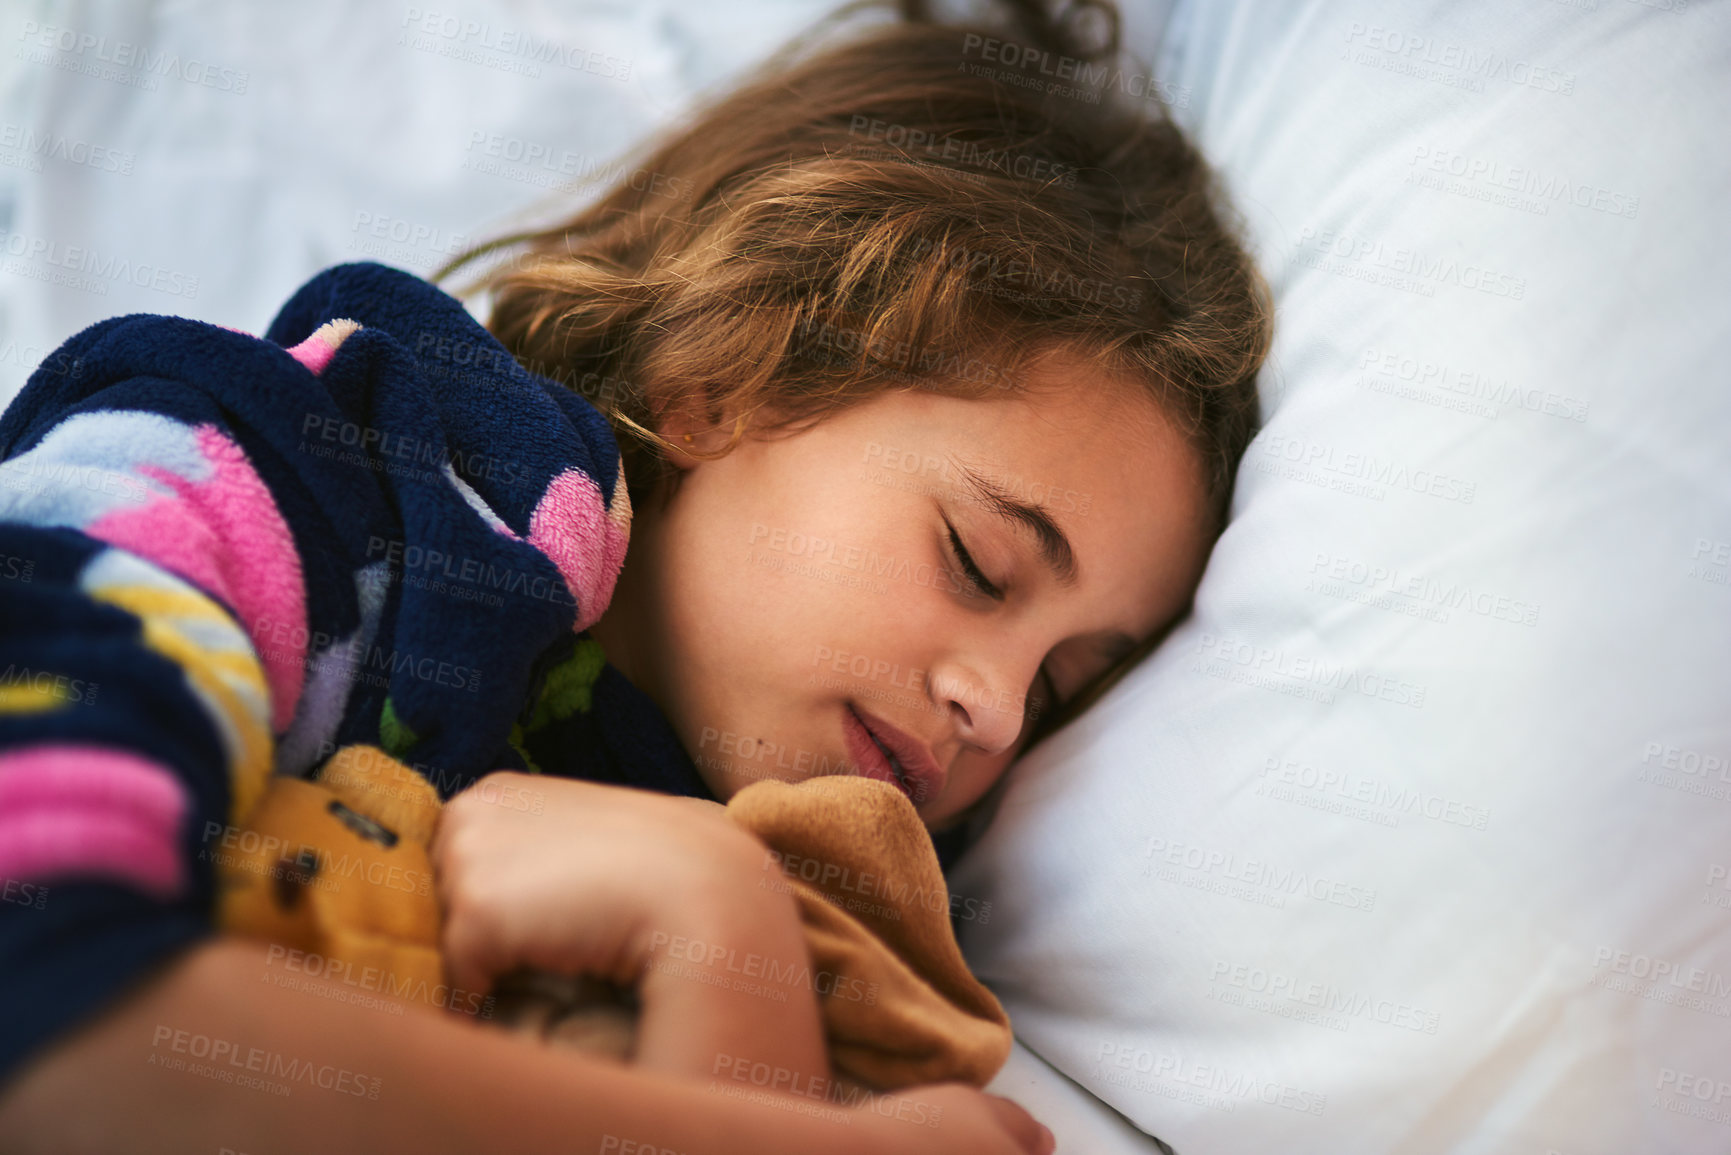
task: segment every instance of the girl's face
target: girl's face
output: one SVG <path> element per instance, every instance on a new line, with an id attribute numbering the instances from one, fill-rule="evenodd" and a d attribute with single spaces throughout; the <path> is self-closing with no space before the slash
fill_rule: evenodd
<path id="1" fill-rule="evenodd" d="M 686 471 L 669 505 L 637 509 L 628 554 L 613 600 L 593 632 L 612 662 L 662 707 L 711 790 L 722 800 L 762 777 L 796 781 L 820 774 L 859 773 L 899 782 L 929 827 L 940 829 L 988 791 L 1018 754 L 1040 713 L 1068 699 L 1185 607 L 1206 557 L 1205 503 L 1200 459 L 1150 400 L 1080 361 L 1053 355 L 1025 377 L 1026 394 L 968 401 L 911 390 L 883 393 L 788 437 L 746 441 L 719 460 L 675 462 Z M 724 433 L 670 420 L 660 431 L 676 443 L 708 450 L 725 443 Z"/>

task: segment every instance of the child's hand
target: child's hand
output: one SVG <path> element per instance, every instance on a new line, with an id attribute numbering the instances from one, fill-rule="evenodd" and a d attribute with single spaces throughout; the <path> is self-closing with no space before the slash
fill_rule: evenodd
<path id="1" fill-rule="evenodd" d="M 868 1138 L 862 1150 L 897 1155 L 1053 1155 L 1056 1145 L 1053 1134 L 1015 1101 L 958 1082 L 911 1087 L 882 1096 L 874 1105 L 856 1108 Z"/>
<path id="2" fill-rule="evenodd" d="M 465 990 L 486 991 L 499 976 L 521 967 L 598 976 L 639 990 L 636 1062 L 664 1071 L 708 1077 L 722 1061 L 751 1060 L 823 1078 L 829 1075 L 817 999 L 795 901 L 787 889 L 759 884 L 781 878 L 761 841 L 728 820 L 721 808 L 676 797 L 573 780 L 501 772 L 490 775 L 446 804 L 430 848 L 443 914 L 442 945 L 451 983 Z"/>

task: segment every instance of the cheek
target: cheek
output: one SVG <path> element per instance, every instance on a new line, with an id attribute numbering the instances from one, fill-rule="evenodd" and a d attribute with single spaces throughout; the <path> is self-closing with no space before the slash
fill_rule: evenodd
<path id="1" fill-rule="evenodd" d="M 1002 777 L 1020 751 L 1017 746 L 1009 751 L 990 756 L 974 753 L 964 753 L 954 763 L 936 812 L 927 817 L 934 821 L 951 817 L 979 801 Z"/>
<path id="2" fill-rule="evenodd" d="M 1045 705 L 1041 696 L 1031 693 L 1020 733 L 1008 749 L 995 755 L 987 755 L 972 751 L 963 751 L 955 761 L 941 801 L 941 812 L 927 815 L 929 821 L 947 818 L 974 804 L 996 784 L 1027 748 L 1037 720 Z"/>
<path id="3" fill-rule="evenodd" d="M 809 642 L 819 631 L 827 586 L 812 579 L 809 539 L 788 529 L 797 520 L 748 503 L 723 487 L 712 485 L 682 510 L 666 542 L 663 574 L 657 593 L 666 646 L 684 660 L 685 675 L 724 685 L 743 679 L 765 678 L 772 670 L 784 677 L 801 658 L 810 663 Z"/>

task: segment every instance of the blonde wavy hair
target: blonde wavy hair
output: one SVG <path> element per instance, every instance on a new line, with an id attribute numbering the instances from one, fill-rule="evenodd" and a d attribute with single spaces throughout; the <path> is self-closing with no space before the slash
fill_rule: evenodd
<path id="1" fill-rule="evenodd" d="M 898 21 L 822 48 L 813 46 L 826 26 L 873 4 L 849 5 L 739 87 L 648 147 L 635 170 L 588 207 L 554 227 L 504 236 L 461 255 L 439 277 L 487 255 L 511 256 L 468 287 L 492 293 L 491 330 L 524 365 L 587 395 L 618 433 L 632 501 L 647 499 L 673 474 L 657 424 L 663 412 L 737 416 L 723 455 L 747 436 L 794 430 L 888 389 L 918 388 L 971 399 L 1018 391 L 1031 358 L 1060 348 L 1145 385 L 1149 395 L 1200 451 L 1217 527 L 1223 521 L 1237 464 L 1258 422 L 1254 378 L 1269 346 L 1271 314 L 1264 285 L 1236 237 L 1206 164 L 1157 104 L 1125 99 L 1116 9 L 1101 0 L 1077 6 L 1105 29 L 1092 49 L 1081 44 L 1079 10 L 1059 21 L 1035 0 L 1004 4 L 996 23 L 938 24 L 913 0 L 903 0 Z M 1053 70 L 1076 78 L 1056 93 L 1045 76 Z"/>

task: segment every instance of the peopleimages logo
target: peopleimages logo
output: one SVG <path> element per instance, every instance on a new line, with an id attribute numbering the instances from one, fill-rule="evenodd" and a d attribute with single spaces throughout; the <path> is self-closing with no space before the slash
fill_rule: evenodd
<path id="1" fill-rule="evenodd" d="M 442 984 L 430 984 L 424 979 L 396 973 L 377 966 L 357 965 L 353 959 L 338 959 L 273 943 L 267 951 L 266 968 L 280 967 L 283 972 L 275 985 L 326 995 L 339 994 L 346 1001 L 359 1005 L 382 1004 L 390 1013 L 402 1014 L 401 1005 L 356 996 L 375 993 L 393 1000 L 410 1000 L 486 1019 L 493 1018 L 495 997 Z"/>
<path id="2" fill-rule="evenodd" d="M 1454 177 L 1470 190 L 1482 185 L 1482 194 L 1506 194 L 1506 199 L 1491 201 L 1549 216 L 1550 203 L 1561 203 L 1633 220 L 1639 212 L 1639 196 L 1576 180 L 1557 172 L 1545 172 L 1529 166 L 1514 165 L 1489 157 L 1466 154 L 1424 144 L 1416 146 L 1410 162 L 1414 175 L 1422 170 L 1435 177 Z M 1486 195 L 1478 195 L 1478 199 L 1492 199 Z"/>
<path id="3" fill-rule="evenodd" d="M 45 908 L 49 888 L 40 884 L 6 877 L 0 884 L 0 902 L 10 903 L 40 910 Z"/>
<path id="4" fill-rule="evenodd" d="M 762 523 L 753 523 L 747 542 L 753 554 L 769 552 L 807 559 L 815 565 L 831 566 L 869 577 L 959 593 L 970 588 L 965 574 L 928 562 L 919 562 L 878 553 L 875 549 L 850 544 L 781 527 L 770 527 Z"/>
<path id="5" fill-rule="evenodd" d="M 1403 72 L 1421 79 L 1438 80 L 1475 91 L 1485 91 L 1485 81 L 1498 81 L 1566 96 L 1575 93 L 1575 74 L 1522 59 L 1514 59 L 1495 51 L 1354 21 L 1347 26 L 1346 43 L 1361 51 L 1351 59 L 1360 64 L 1375 63 L 1389 71 Z"/>
<path id="6" fill-rule="evenodd" d="M 1377 284 L 1434 297 L 1436 284 L 1451 285 L 1506 299 L 1523 300 L 1527 283 L 1525 278 L 1443 254 L 1428 254 L 1413 247 L 1388 243 L 1383 240 L 1336 230 L 1304 226 L 1299 230 L 1294 263 Z"/>
<path id="7" fill-rule="evenodd" d="M 630 79 L 633 61 L 524 31 L 466 18 L 453 14 L 411 6 L 405 9 L 398 44 L 465 62 L 539 78 L 540 64 L 547 64 L 622 82 Z"/>
<path id="8" fill-rule="evenodd" d="M 433 878 L 430 872 L 357 854 L 334 856 L 327 850 L 307 844 L 291 845 L 273 835 L 264 835 L 212 820 L 206 820 L 198 859 L 245 869 L 240 856 L 261 856 L 267 861 L 276 853 L 280 864 L 286 858 L 305 878 L 305 884 L 335 892 L 343 881 L 356 879 L 377 887 L 425 896 L 432 893 Z"/>
<path id="9" fill-rule="evenodd" d="M 246 93 L 250 77 L 249 72 L 221 67 L 166 49 L 153 52 L 149 47 L 78 30 L 24 20 L 18 38 L 35 48 L 60 53 L 59 58 L 33 61 L 154 90 L 157 77 L 171 77 L 192 84 L 241 95 Z"/>
<path id="10" fill-rule="evenodd" d="M 1278 756 L 1268 756 L 1262 768 L 1256 795 L 1294 801 L 1320 809 L 1335 809 L 1335 803 L 1383 812 L 1369 819 L 1388 826 L 1398 826 L 1400 815 L 1420 816 L 1441 823 L 1483 831 L 1488 825 L 1491 810 L 1431 792 L 1410 784 L 1394 782 Z M 1302 797 L 1306 794 L 1314 796 L 1306 802 Z"/>
<path id="11" fill-rule="evenodd" d="M 1467 367 L 1455 367 L 1443 361 L 1415 356 L 1402 351 L 1367 346 L 1361 353 L 1359 368 L 1374 380 L 1397 381 L 1444 397 L 1446 406 L 1494 419 L 1501 411 L 1521 410 L 1576 422 L 1586 421 L 1590 403 L 1580 398 L 1515 383 L 1505 376 Z M 1393 392 L 1397 390 L 1371 385 L 1372 391 Z"/>
<path id="12" fill-rule="evenodd" d="M 1367 452 L 1343 450 L 1335 445 L 1287 435 L 1270 434 L 1263 443 L 1262 464 L 1258 467 L 1265 472 L 1287 471 L 1281 474 L 1324 487 L 1349 492 L 1362 488 L 1378 494 L 1389 489 L 1403 489 L 1413 493 L 1471 505 L 1477 496 L 1477 482 L 1432 468 L 1414 467 Z"/>
<path id="13" fill-rule="evenodd" d="M 1349 690 L 1370 698 L 1417 709 L 1423 707 L 1428 687 L 1365 667 L 1292 653 L 1276 647 L 1258 646 L 1242 640 L 1204 633 L 1192 652 L 1200 658 L 1192 671 L 1274 689 L 1295 688 L 1316 693 L 1296 693 L 1300 697 L 1314 697 L 1325 702 L 1333 702 L 1332 690 Z"/>
<path id="14" fill-rule="evenodd" d="M 856 870 L 846 865 L 770 849 L 766 851 L 764 869 L 777 868 L 789 877 L 826 890 L 843 890 L 880 900 L 902 909 L 922 908 L 932 913 L 944 914 L 984 924 L 989 923 L 992 903 L 957 894 L 951 895 L 946 887 L 928 888 L 912 886 L 907 879 L 898 879 Z"/>
<path id="15" fill-rule="evenodd" d="M 1440 1014 L 1402 1001 L 1379 997 L 1331 983 L 1309 980 L 1255 965 L 1215 959 L 1211 968 L 1210 983 L 1221 989 L 1210 996 L 1232 1005 L 1244 1005 L 1283 1017 L 1290 1017 L 1339 1030 L 1349 1029 L 1351 1019 L 1360 1019 L 1395 1028 L 1433 1035 L 1439 1031 Z M 1258 1005 L 1252 996 L 1264 996 L 1270 1005 Z M 1229 991 L 1241 997 L 1228 997 Z"/>
<path id="16" fill-rule="evenodd" d="M 1612 976 L 1625 975 L 1637 980 L 1643 980 L 1657 987 L 1662 983 L 1670 987 L 1716 999 L 1731 997 L 1731 976 L 1724 972 L 1709 970 L 1674 959 L 1625 950 L 1608 945 L 1602 945 L 1595 950 L 1593 961 L 1594 972 L 1592 983 L 1612 989 L 1626 989 L 1611 987 Z"/>
<path id="17" fill-rule="evenodd" d="M 1306 590 L 1446 623 L 1449 619 L 1448 610 L 1459 609 L 1481 617 L 1531 627 L 1538 624 L 1540 605 L 1473 585 L 1469 582 L 1406 571 L 1398 566 L 1376 564 L 1318 550 L 1310 567 Z"/>
<path id="18" fill-rule="evenodd" d="M 1178 1054 L 1158 1053 L 1126 1042 L 1102 1041 L 1097 1048 L 1093 1077 L 1107 1082 L 1230 1111 L 1242 1103 L 1254 1102 L 1307 1114 L 1322 1115 L 1326 1109 L 1327 1095 Z M 1191 1092 L 1190 1097 L 1173 1093 L 1182 1090 Z M 1213 1094 L 1200 1095 L 1199 1090 Z"/>
<path id="19" fill-rule="evenodd" d="M 893 1094 L 880 1094 L 859 1084 L 781 1067 L 740 1056 L 718 1054 L 711 1071 L 711 1091 L 725 1080 L 749 1084 L 777 1094 L 812 1100 L 840 1107 L 865 1109 L 883 1117 L 934 1128 L 939 1126 L 943 1113 L 943 1107 Z M 850 1121 L 844 1115 L 839 1121 Z"/>
<path id="20" fill-rule="evenodd" d="M 97 295 L 107 295 L 110 283 L 124 283 L 174 296 L 195 299 L 200 288 L 197 276 L 146 262 L 136 262 L 111 252 L 105 253 L 88 246 L 71 245 L 40 235 L 0 230 L 0 254 L 13 259 L 5 262 L 5 272 L 59 284 Z"/>
<path id="21" fill-rule="evenodd" d="M 289 1095 L 295 1082 L 337 1093 L 377 1100 L 382 1080 L 330 1064 L 321 1064 L 254 1047 L 243 1048 L 242 1044 L 157 1023 L 154 1029 L 149 1064 L 189 1073 L 282 1096 Z"/>
<path id="22" fill-rule="evenodd" d="M 0 690 L 11 691 L 16 698 L 46 703 L 51 701 L 75 704 L 93 704 L 97 699 L 99 684 L 54 671 L 37 669 L 10 662 L 0 674 Z"/>
<path id="23" fill-rule="evenodd" d="M 1089 103 L 1100 103 L 1102 95 L 1109 90 L 1137 100 L 1153 99 L 1179 110 L 1188 107 L 1190 91 L 1187 86 L 1173 85 L 1150 74 L 1130 72 L 1035 47 L 969 33 L 964 37 L 963 66 L 975 75 L 986 75 L 1003 82 Z M 1001 66 L 995 69 L 971 62 L 976 56 L 980 61 Z"/>
<path id="24" fill-rule="evenodd" d="M 682 199 L 694 193 L 696 182 L 641 168 L 629 168 L 620 161 L 594 157 L 543 143 L 483 129 L 471 129 L 463 168 L 541 187 L 576 190 L 586 185 L 624 183 L 636 191 L 673 199 Z"/>
<path id="25" fill-rule="evenodd" d="M 136 154 L 50 131 L 39 132 L 30 126 L 13 123 L 0 123 L 0 149 L 18 156 L 27 163 L 17 164 L 0 155 L 0 163 L 41 172 L 40 159 L 45 158 L 122 175 L 132 175 Z"/>

